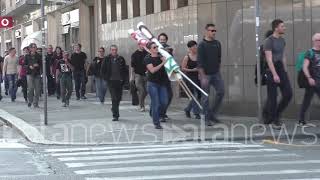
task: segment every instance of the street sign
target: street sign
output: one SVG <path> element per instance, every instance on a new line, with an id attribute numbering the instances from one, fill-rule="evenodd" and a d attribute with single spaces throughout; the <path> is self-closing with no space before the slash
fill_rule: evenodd
<path id="1" fill-rule="evenodd" d="M 0 17 L 0 28 L 9 28 L 13 27 L 13 18 L 11 17 L 6 16 L 8 17 L 1 16 L 3 17 Z"/>

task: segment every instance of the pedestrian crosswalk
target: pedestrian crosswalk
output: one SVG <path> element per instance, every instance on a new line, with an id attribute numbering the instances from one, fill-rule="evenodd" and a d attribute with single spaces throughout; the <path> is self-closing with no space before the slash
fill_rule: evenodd
<path id="1" fill-rule="evenodd" d="M 151 179 L 253 179 L 320 179 L 320 159 L 307 159 L 297 154 L 284 151 L 271 147 L 266 147 L 260 144 L 246 144 L 231 142 L 190 142 L 188 143 L 160 144 L 128 145 L 93 147 L 63 148 L 44 149 L 44 151 L 53 158 L 56 158 L 77 175 L 81 175 L 88 180 L 121 180 L 126 179 L 130 180 Z"/>

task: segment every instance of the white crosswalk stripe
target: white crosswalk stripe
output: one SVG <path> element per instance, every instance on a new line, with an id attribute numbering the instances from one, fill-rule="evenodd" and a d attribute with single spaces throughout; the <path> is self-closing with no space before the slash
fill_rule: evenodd
<path id="1" fill-rule="evenodd" d="M 289 179 L 317 179 L 308 175 L 312 174 L 320 177 L 320 167 L 320 159 L 305 159 L 297 154 L 285 152 L 274 148 L 268 148 L 262 145 L 234 143 L 230 142 L 200 143 L 192 143 L 158 144 L 132 145 L 69 148 L 45 149 L 45 153 L 49 154 L 52 158 L 56 158 L 63 163 L 76 174 L 84 176 L 88 180 L 119 180 L 126 179 L 130 180 L 141 179 L 190 179 L 201 178 L 205 179 L 222 178 L 228 179 L 241 177 L 245 180 L 247 176 L 256 179 L 260 175 L 259 179 L 288 179 L 287 176 L 298 177 Z"/>
<path id="2" fill-rule="evenodd" d="M 19 139 L 0 139 L 0 149 L 26 149 L 30 148 L 25 145 L 21 143 L 19 143 Z"/>

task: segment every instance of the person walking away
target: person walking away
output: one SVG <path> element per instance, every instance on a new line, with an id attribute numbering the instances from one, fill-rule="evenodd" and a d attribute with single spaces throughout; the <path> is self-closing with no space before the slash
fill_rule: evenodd
<path id="1" fill-rule="evenodd" d="M 64 107 L 68 107 L 70 104 L 70 100 L 72 93 L 73 89 L 72 76 L 72 72 L 74 68 L 70 63 L 69 54 L 68 52 L 64 52 L 63 55 L 63 59 L 60 60 L 57 65 L 56 74 L 56 81 L 60 81 L 60 85 L 61 91 L 60 89 L 63 106 Z"/>
<path id="2" fill-rule="evenodd" d="M 310 127 L 311 125 L 306 122 L 305 119 L 305 114 L 307 111 L 311 103 L 314 93 L 315 95 L 315 92 L 320 99 L 320 33 L 316 33 L 312 38 L 313 44 L 313 48 L 306 53 L 304 62 L 303 67 L 303 71 L 308 81 L 309 86 L 305 88 L 305 93 L 302 105 L 301 106 L 298 125 L 301 127 Z"/>
<path id="3" fill-rule="evenodd" d="M 146 88 L 147 79 L 146 76 L 146 67 L 144 63 L 144 59 L 148 53 L 148 52 L 144 50 L 144 47 L 140 44 L 138 44 L 138 49 L 132 54 L 131 59 L 131 68 L 132 68 L 131 72 L 130 81 L 134 81 L 137 88 L 139 100 L 140 110 L 138 111 L 144 112 L 145 110 L 145 99 L 147 95 Z"/>
<path id="4" fill-rule="evenodd" d="M 108 86 L 111 96 L 112 102 L 112 106 L 111 110 L 112 110 L 113 117 L 112 121 L 119 121 L 120 114 L 119 113 L 119 108 L 120 102 L 122 98 L 122 93 L 124 81 L 126 79 L 127 75 L 127 69 L 125 60 L 122 56 L 118 55 L 118 47 L 115 45 L 111 45 L 110 48 L 110 52 L 111 52 L 105 59 L 102 64 L 101 69 L 101 75 L 107 82 Z"/>
<path id="5" fill-rule="evenodd" d="M 9 93 L 11 97 L 11 101 L 14 102 L 16 98 L 17 87 L 16 85 L 18 69 L 18 59 L 16 55 L 16 51 L 15 48 L 10 48 L 9 51 L 9 55 L 7 55 L 4 59 L 3 71 L 3 75 L 4 77 L 5 75 L 9 82 Z"/>
<path id="6" fill-rule="evenodd" d="M 167 111 L 171 103 L 173 96 L 173 92 L 171 82 L 168 78 L 168 81 L 166 82 L 166 86 L 168 93 L 168 101 L 167 105 L 165 109 L 160 116 L 161 116 L 162 121 L 166 121 L 170 119 L 169 118 L 167 114 Z M 162 45 L 167 52 L 169 52 L 173 57 L 173 48 L 169 45 L 168 44 L 168 35 L 166 33 L 162 33 L 158 35 L 158 40 Z"/>
<path id="7" fill-rule="evenodd" d="M 221 43 L 215 39 L 216 33 L 216 26 L 213 24 L 207 24 L 205 27 L 205 36 L 203 40 L 199 43 L 198 50 L 198 65 L 202 88 L 211 96 L 210 90 L 210 86 L 213 86 L 215 89 L 215 98 L 213 105 L 209 105 L 209 97 L 203 96 L 203 109 L 205 117 L 205 122 L 207 126 L 212 126 L 212 123 L 218 123 L 220 122 L 217 117 L 218 112 L 222 104 L 224 96 L 225 90 L 224 86 L 224 82 L 222 78 L 220 70 L 221 62 Z"/>
<path id="8" fill-rule="evenodd" d="M 83 99 L 87 99 L 85 95 L 86 85 L 86 65 L 87 55 L 83 52 L 81 50 L 81 44 L 75 44 L 74 47 L 74 52 L 71 56 L 71 60 L 70 62 L 71 64 L 74 68 L 73 76 L 75 83 L 75 88 L 77 100 Z"/>
<path id="9" fill-rule="evenodd" d="M 53 58 L 54 56 L 53 49 L 52 45 L 49 45 L 47 49 L 47 53 L 45 57 L 46 59 L 46 70 L 47 84 L 48 96 L 50 96 L 54 95 L 55 91 L 55 85 L 54 78 L 54 74 L 52 74 L 52 68 L 54 59 Z"/>
<path id="10" fill-rule="evenodd" d="M 25 58 L 29 53 L 29 49 L 30 48 L 26 47 L 24 48 L 23 49 L 23 56 L 22 54 L 19 58 L 19 63 L 18 78 L 21 84 L 22 92 L 23 92 L 23 96 L 25 100 L 25 102 L 28 102 L 27 89 L 28 91 L 27 86 L 27 70 L 25 66 L 24 67 L 25 62 Z"/>
<path id="11" fill-rule="evenodd" d="M 200 82 L 198 72 L 197 50 L 197 44 L 196 42 L 192 40 L 187 43 L 188 51 L 189 51 L 182 61 L 182 69 L 190 79 L 200 87 Z M 192 110 L 194 114 L 196 119 L 201 119 L 200 112 L 200 108 L 194 100 L 191 100 L 188 105 L 184 110 L 186 115 L 186 117 L 190 118 L 191 116 L 190 111 Z M 201 92 L 194 87 L 191 83 L 187 82 L 187 85 L 190 90 L 194 96 L 195 97 L 200 101 L 201 96 Z"/>
<path id="12" fill-rule="evenodd" d="M 26 55 L 25 58 L 25 64 L 24 64 L 27 70 L 27 74 L 28 94 L 28 107 L 31 107 L 32 103 L 35 108 L 39 108 L 39 100 L 41 89 L 41 77 L 40 77 L 42 70 L 42 61 L 41 57 L 37 52 L 37 47 L 35 43 L 31 43 L 29 47 L 30 49 L 30 54 Z"/>
<path id="13" fill-rule="evenodd" d="M 166 84 L 168 80 L 168 76 L 165 70 L 164 65 L 166 63 L 166 59 L 164 57 L 160 57 L 158 49 L 158 47 L 154 42 L 150 42 L 146 45 L 151 54 L 146 56 L 144 60 L 145 64 L 147 68 L 147 90 L 150 96 L 151 100 L 151 112 L 153 123 L 156 129 L 162 129 L 162 127 L 160 123 L 160 116 L 165 110 L 167 106 L 168 102 L 168 93 L 167 89 Z M 164 122 L 163 118 L 162 121 Z"/>
<path id="14" fill-rule="evenodd" d="M 60 90 L 61 89 L 60 85 L 60 81 L 58 80 L 57 79 L 56 74 L 56 70 L 58 66 L 58 64 L 63 58 L 63 52 L 61 47 L 57 46 L 55 49 L 53 57 L 53 62 L 51 70 L 52 73 L 51 73 L 54 77 L 55 87 L 55 91 L 57 99 L 59 100 L 61 95 Z"/>
<path id="15" fill-rule="evenodd" d="M 286 29 L 283 20 L 277 19 L 272 22 L 273 35 L 266 39 L 264 43 L 264 49 L 268 65 L 268 69 L 266 73 L 267 75 L 267 87 L 268 97 L 267 95 L 268 103 L 268 110 L 269 114 L 267 122 L 268 124 L 272 123 L 272 128 L 279 130 L 281 129 L 282 123 L 280 119 L 281 113 L 285 110 L 292 98 L 292 90 L 287 71 L 287 65 L 285 51 L 285 44 L 286 46 L 285 40 L 282 36 L 284 35 Z M 282 98 L 279 104 L 277 102 L 277 90 L 279 86 Z"/>
<path id="16" fill-rule="evenodd" d="M 107 84 L 106 82 L 101 75 L 101 67 L 103 62 L 105 58 L 105 49 L 102 47 L 100 47 L 98 51 L 98 56 L 94 58 L 89 68 L 89 71 L 94 77 L 96 87 L 97 97 L 98 97 L 101 104 L 104 104 L 105 100 L 105 97 L 107 89 Z"/>

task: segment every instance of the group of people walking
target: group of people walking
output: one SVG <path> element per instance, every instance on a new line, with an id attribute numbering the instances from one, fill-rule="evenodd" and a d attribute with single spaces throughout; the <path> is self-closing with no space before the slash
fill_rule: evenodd
<path id="1" fill-rule="evenodd" d="M 102 105 L 105 101 L 107 89 L 110 91 L 112 106 L 113 121 L 118 121 L 120 116 L 119 107 L 122 96 L 123 86 L 128 75 L 137 88 L 139 103 L 139 111 L 145 112 L 145 98 L 149 94 L 151 100 L 149 113 L 156 129 L 162 129 L 161 123 L 168 121 L 167 111 L 172 99 L 173 93 L 170 81 L 165 70 L 166 59 L 160 54 L 158 45 L 152 41 L 145 46 L 139 43 L 137 50 L 131 55 L 131 71 L 130 75 L 124 57 L 118 54 L 118 48 L 115 44 L 110 46 L 110 53 L 106 55 L 106 48 L 100 47 L 98 51 L 98 56 L 88 63 L 87 56 L 81 49 L 81 44 L 75 44 L 71 55 L 57 46 L 53 52 L 53 46 L 48 46 L 46 57 L 46 66 L 49 96 L 56 94 L 58 99 L 62 99 L 63 107 L 69 106 L 74 84 L 77 100 L 86 99 L 85 95 L 87 76 L 94 76 L 97 97 Z M 194 87 L 191 83 L 187 82 L 188 87 L 196 99 L 202 103 L 203 111 L 199 107 L 195 100 L 191 100 L 184 110 L 187 118 L 191 118 L 191 111 L 196 119 L 200 119 L 203 112 L 206 125 L 210 126 L 220 122 L 217 115 L 222 104 L 225 92 L 224 83 L 220 70 L 222 55 L 221 44 L 215 37 L 217 32 L 215 24 L 206 24 L 204 38 L 198 43 L 192 40 L 187 43 L 188 51 L 182 60 L 181 68 L 190 79 L 210 95 L 210 87 L 213 86 L 215 90 L 214 102 L 210 104 L 208 96 L 202 96 L 200 91 Z M 266 82 L 268 95 L 263 112 L 264 124 L 271 124 L 274 129 L 281 129 L 282 124 L 281 117 L 282 112 L 287 108 L 293 94 L 287 71 L 287 59 L 285 53 L 286 42 L 283 37 L 286 29 L 283 20 L 277 19 L 272 22 L 272 30 L 267 33 L 266 38 L 261 48 L 263 61 L 266 65 L 263 77 Z M 0 79 L 5 81 L 5 86 L 8 90 L 12 101 L 16 99 L 17 86 L 21 86 L 24 97 L 29 106 L 38 107 L 39 97 L 41 93 L 42 63 L 41 56 L 37 50 L 36 44 L 30 44 L 30 46 L 23 49 L 23 55 L 17 58 L 15 48 L 10 48 L 1 65 Z M 305 120 L 305 114 L 315 93 L 320 97 L 320 34 L 313 35 L 313 48 L 305 54 L 302 71 L 308 82 L 299 118 L 299 125 L 304 127 L 308 125 Z M 157 38 L 168 53 L 173 54 L 173 49 L 167 44 L 168 36 L 162 32 Z M 277 103 L 277 91 L 279 87 L 282 95 L 281 101 Z"/>

